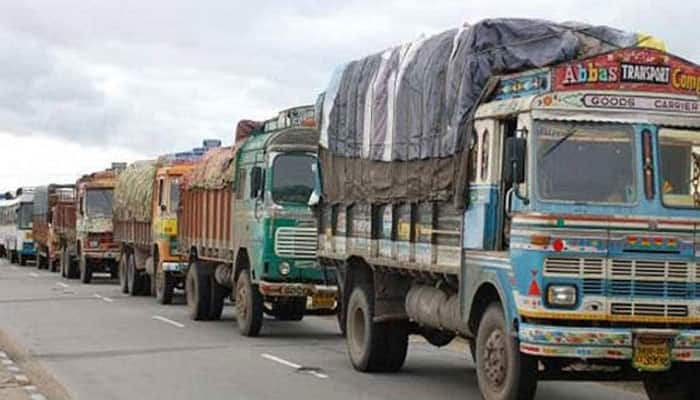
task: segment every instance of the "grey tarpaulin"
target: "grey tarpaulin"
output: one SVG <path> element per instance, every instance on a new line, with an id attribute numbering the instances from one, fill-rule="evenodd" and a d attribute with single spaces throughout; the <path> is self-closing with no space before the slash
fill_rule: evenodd
<path id="1" fill-rule="evenodd" d="M 337 69 L 318 104 L 321 118 L 320 154 L 323 170 L 333 167 L 334 174 L 324 173 L 324 193 L 330 202 L 362 200 L 389 201 L 448 199 L 462 186 L 453 183 L 466 164 L 466 148 L 471 114 L 490 78 L 496 75 L 550 65 L 634 45 L 638 35 L 603 26 L 593 26 L 576 23 L 559 24 L 542 20 L 520 19 L 488 19 L 473 25 L 447 31 L 431 37 L 422 37 L 415 41 L 346 64 Z"/>

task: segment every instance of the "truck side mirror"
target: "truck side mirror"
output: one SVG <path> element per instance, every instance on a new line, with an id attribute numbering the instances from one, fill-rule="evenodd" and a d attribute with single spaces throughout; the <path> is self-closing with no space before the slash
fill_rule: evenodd
<path id="1" fill-rule="evenodd" d="M 504 177 L 508 186 L 520 184 L 525 182 L 526 143 L 526 139 L 522 138 L 510 137 L 506 139 L 506 144 L 505 165 L 504 163 L 505 172 Z"/>
<path id="2" fill-rule="evenodd" d="M 262 168 L 257 166 L 252 168 L 251 173 L 250 188 L 251 198 L 257 198 L 262 190 Z"/>
<path id="3" fill-rule="evenodd" d="M 160 210 L 163 212 L 164 212 L 168 209 L 167 208 L 165 204 L 161 204 L 160 206 Z"/>

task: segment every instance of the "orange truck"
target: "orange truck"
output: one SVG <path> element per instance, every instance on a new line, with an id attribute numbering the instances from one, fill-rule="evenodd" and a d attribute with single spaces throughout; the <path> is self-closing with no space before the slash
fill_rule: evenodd
<path id="1" fill-rule="evenodd" d="M 123 292 L 133 295 L 155 295 L 158 302 L 162 304 L 171 304 L 175 288 L 184 288 L 184 281 L 187 264 L 187 258 L 178 251 L 178 212 L 180 205 L 180 189 L 182 177 L 192 169 L 195 162 L 208 148 L 220 146 L 220 142 L 215 140 L 206 140 L 203 147 L 188 152 L 162 157 L 155 161 L 136 162 L 130 165 L 120 176 L 116 184 L 113 220 L 115 239 L 120 244 L 122 250 L 119 267 L 120 285 Z"/>
<path id="2" fill-rule="evenodd" d="M 63 249 L 66 262 L 66 277 L 71 278 L 80 278 L 83 283 L 90 283 L 95 272 L 109 273 L 113 279 L 117 277 L 120 252 L 120 244 L 113 239 L 112 213 L 114 188 L 119 175 L 126 167 L 126 163 L 113 163 L 111 168 L 81 177 L 76 184 L 76 223 L 75 236 L 66 242 Z"/>
<path id="3" fill-rule="evenodd" d="M 74 201 L 75 185 L 60 185 L 52 184 L 47 186 L 37 187 L 34 192 L 32 231 L 37 251 L 37 260 L 36 264 L 38 269 L 49 269 L 53 272 L 57 272 L 59 269 L 61 257 L 60 235 L 57 231 L 56 220 L 56 209 L 62 206 L 71 206 Z M 73 218 L 73 225 L 75 225 L 75 218 Z"/>

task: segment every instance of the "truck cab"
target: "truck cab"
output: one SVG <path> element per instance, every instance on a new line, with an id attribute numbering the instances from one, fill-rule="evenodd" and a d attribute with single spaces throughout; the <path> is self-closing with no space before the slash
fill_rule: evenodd
<path id="1" fill-rule="evenodd" d="M 700 361 L 700 310 L 698 282 L 700 275 L 696 254 L 700 209 L 700 101 L 700 67 L 656 49 L 630 48 L 550 68 L 501 77 L 491 97 L 476 112 L 471 147 L 470 204 L 464 215 L 462 285 L 469 289 L 462 292 L 465 313 L 475 309 L 480 287 L 495 285 L 512 334 L 517 336 L 522 357 L 538 360 L 544 368 L 539 377 L 559 379 L 574 363 L 614 365 L 620 375 L 643 379 L 652 400 L 670 391 L 678 399 L 699 389 L 687 379 L 695 362 Z"/>
<path id="2" fill-rule="evenodd" d="M 113 240 L 113 225 L 112 220 L 113 194 L 116 176 L 125 167 L 119 164 L 108 170 L 95 173 L 80 180 L 77 189 L 77 207 L 76 230 L 77 234 L 76 251 L 80 278 L 83 283 L 90 283 L 94 272 L 109 272 L 113 277 L 117 277 L 118 271 L 118 259 L 120 252 L 120 245 Z"/>
<path id="3" fill-rule="evenodd" d="M 318 133 L 313 127 L 313 107 L 300 107 L 281 112 L 278 118 L 267 121 L 259 131 L 254 131 L 241 147 L 237 156 L 236 189 L 233 211 L 233 228 L 234 248 L 238 250 L 238 259 L 245 257 L 250 269 L 252 284 L 256 286 L 263 300 L 270 303 L 270 314 L 285 319 L 301 319 L 308 308 L 331 311 L 335 304 L 336 284 L 334 270 L 318 266 L 316 259 L 317 242 L 316 235 L 316 225 L 308 202 L 316 187 Z"/>
<path id="4" fill-rule="evenodd" d="M 287 128 L 291 126 L 303 126 L 303 120 L 313 119 L 313 108 L 294 110 L 297 121 L 289 120 L 289 111 L 278 118 L 265 122 L 262 132 L 254 133 L 241 148 L 237 168 L 237 197 L 234 203 L 235 237 L 241 247 L 247 248 L 257 282 L 263 295 L 312 295 L 312 285 L 334 280 L 328 271 L 318 268 L 316 261 L 316 227 L 308 202 L 316 184 L 316 173 L 318 166 L 316 152 L 317 134 L 312 128 Z M 325 306 L 334 301 L 333 296 L 316 296 L 314 305 Z"/>

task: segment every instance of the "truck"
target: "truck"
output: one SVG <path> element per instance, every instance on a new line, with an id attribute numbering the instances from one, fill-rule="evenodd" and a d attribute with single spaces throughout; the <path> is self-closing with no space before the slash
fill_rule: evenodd
<path id="1" fill-rule="evenodd" d="M 534 399 L 539 380 L 642 380 L 650 400 L 699 398 L 700 388 L 695 378 L 700 357 L 700 268 L 698 262 L 700 210 L 700 66 L 664 51 L 658 40 L 603 27 L 562 25 L 541 21 L 498 19 L 467 26 L 346 64 L 319 100 L 321 185 L 313 203 L 319 220 L 319 263 L 337 268 L 349 358 L 354 368 L 362 372 L 395 372 L 403 368 L 410 334 L 421 335 L 434 346 L 444 346 L 458 336 L 469 344 L 481 395 L 487 400 Z"/>
<path id="2" fill-rule="evenodd" d="M 75 187 L 73 184 L 67 185 L 60 185 L 52 184 L 47 186 L 42 186 L 35 188 L 34 194 L 33 211 L 33 223 L 32 230 L 37 252 L 36 257 L 36 265 L 38 269 L 48 269 L 52 272 L 58 272 L 60 267 L 60 245 L 59 236 L 56 231 L 55 216 L 56 218 L 55 210 L 59 203 L 71 203 L 75 200 L 73 195 Z"/>
<path id="3" fill-rule="evenodd" d="M 179 252 L 178 239 L 178 216 L 181 182 L 183 175 L 190 171 L 194 163 L 202 156 L 193 151 L 164 156 L 157 160 L 133 163 L 119 176 L 114 193 L 113 219 L 115 240 L 120 243 L 122 253 L 119 266 L 120 285 L 122 292 L 134 295 L 155 295 L 158 302 L 162 304 L 171 304 L 175 288 L 184 288 L 184 271 L 188 260 Z M 205 140 L 202 148 L 206 150 L 220 146 L 220 141 Z"/>
<path id="4" fill-rule="evenodd" d="M 114 189 L 118 176 L 127 166 L 123 163 L 112 163 L 111 168 L 82 176 L 76 183 L 76 196 L 75 200 L 76 220 L 75 236 L 72 241 L 68 241 L 65 245 L 67 276 L 72 279 L 78 278 L 85 284 L 90 283 L 95 272 L 102 273 L 109 273 L 112 279 L 118 278 L 118 271 L 119 257 L 121 253 L 120 244 L 114 240 L 112 218 L 113 196 Z"/>
<path id="5" fill-rule="evenodd" d="M 12 263 L 25 266 L 28 260 L 36 259 L 36 249 L 32 231 L 33 188 L 27 187 L 16 189 L 15 195 L 12 199 L 6 200 L 0 200 L 0 244 L 2 247 L 2 252 L 8 259 Z"/>
<path id="6" fill-rule="evenodd" d="M 300 320 L 311 310 L 334 312 L 337 289 L 334 271 L 318 267 L 316 260 L 316 226 L 307 202 L 315 183 L 317 132 L 312 126 L 314 107 L 304 106 L 281 111 L 277 117 L 260 124 L 242 121 L 239 126 L 235 145 L 209 152 L 185 179 L 181 199 L 179 242 L 182 254 L 188 254 L 189 266 L 186 277 L 185 288 L 189 315 L 194 320 L 220 319 L 224 301 L 228 296 L 234 304 L 238 327 L 244 336 L 257 336 L 261 330 L 264 313 L 282 320 Z"/>
<path id="7" fill-rule="evenodd" d="M 68 279 L 75 279 L 79 277 L 79 271 L 75 253 L 77 238 L 77 233 L 76 229 L 78 209 L 77 204 L 77 188 L 73 184 L 71 188 L 67 187 L 60 190 L 58 200 L 51 209 L 52 217 L 52 229 L 57 248 L 56 249 L 57 256 L 59 260 L 59 269 L 62 277 Z"/>

